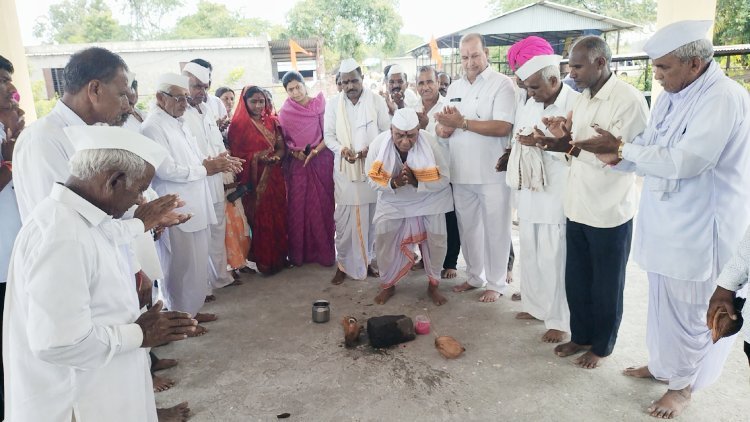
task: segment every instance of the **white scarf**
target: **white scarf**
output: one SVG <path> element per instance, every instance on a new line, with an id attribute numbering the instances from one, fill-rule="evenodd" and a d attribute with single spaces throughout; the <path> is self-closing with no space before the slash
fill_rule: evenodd
<path id="1" fill-rule="evenodd" d="M 440 176 L 439 170 L 436 164 L 434 153 L 421 131 L 413 147 L 409 150 L 406 161 L 406 165 L 410 168 L 419 182 L 429 182 L 439 180 Z M 367 175 L 375 182 L 382 186 L 387 186 L 393 174 L 400 172 L 402 167 L 399 154 L 391 135 L 380 150 Z"/>
<path id="2" fill-rule="evenodd" d="M 543 191 L 544 187 L 548 185 L 543 159 L 544 152 L 539 147 L 526 146 L 517 142 L 511 151 L 508 163 L 506 177 L 506 182 L 509 187 L 514 190 L 520 190 L 525 189 L 533 191 Z"/>

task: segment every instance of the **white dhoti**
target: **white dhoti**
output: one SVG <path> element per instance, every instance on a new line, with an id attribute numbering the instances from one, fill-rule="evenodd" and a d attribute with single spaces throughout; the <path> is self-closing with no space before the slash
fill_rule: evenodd
<path id="1" fill-rule="evenodd" d="M 503 183 L 495 184 L 453 184 L 454 205 L 457 218 L 463 256 L 467 264 L 468 284 L 474 287 L 483 287 L 503 294 L 508 286 L 506 278 L 511 241 L 511 224 L 510 189 Z"/>
<path id="2" fill-rule="evenodd" d="M 375 203 L 359 205 L 336 205 L 334 216 L 336 229 L 336 247 L 338 268 L 353 279 L 362 280 L 367 277 L 367 268 L 373 259 L 374 253 L 375 231 L 372 223 L 376 207 Z"/>
<path id="3" fill-rule="evenodd" d="M 213 288 L 222 288 L 232 283 L 233 279 L 227 269 L 227 256 L 225 243 L 226 231 L 225 201 L 220 201 L 213 204 L 217 220 L 217 224 L 209 225 L 210 236 L 209 247 L 209 285 Z"/>
<path id="4" fill-rule="evenodd" d="M 706 316 L 709 300 L 716 286 L 713 280 L 700 282 L 672 279 L 649 271 L 649 298 L 647 336 L 649 355 L 648 369 L 655 378 L 669 383 L 669 390 L 679 390 L 692 385 L 693 391 L 706 387 L 718 378 L 737 335 L 722 339 L 714 344 L 711 339 L 711 333 L 706 324 Z"/>
<path id="5" fill-rule="evenodd" d="M 195 315 L 201 308 L 209 291 L 208 281 L 209 273 L 209 261 L 208 256 L 209 232 L 208 228 L 194 232 L 185 232 L 177 228 L 170 228 L 168 236 L 160 238 L 161 247 L 160 251 L 162 256 L 168 253 L 168 259 L 164 260 L 165 270 L 165 278 L 160 285 L 161 294 L 164 298 L 166 307 L 170 310 L 186 312 Z"/>
<path id="6" fill-rule="evenodd" d="M 435 286 L 439 285 L 440 273 L 447 249 L 447 232 L 444 214 L 412 217 L 401 219 L 386 219 L 378 221 L 375 226 L 377 254 L 382 289 L 394 286 L 409 272 L 416 261 L 415 246 L 419 246 L 425 270 L 430 284 Z"/>
<path id="7" fill-rule="evenodd" d="M 520 263 L 521 269 L 521 292 L 523 299 L 522 306 L 524 311 L 545 322 L 545 327 L 570 333 L 570 314 L 566 297 L 565 282 L 566 240 L 565 232 L 566 228 L 565 224 L 536 224 L 528 222 L 522 220 L 519 225 L 520 247 L 523 255 Z"/>

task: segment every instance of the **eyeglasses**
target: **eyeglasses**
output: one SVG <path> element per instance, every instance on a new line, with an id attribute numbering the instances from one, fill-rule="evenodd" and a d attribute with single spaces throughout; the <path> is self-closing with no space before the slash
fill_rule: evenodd
<path id="1" fill-rule="evenodd" d="M 163 94 L 166 95 L 174 100 L 179 103 L 181 102 L 186 103 L 192 99 L 190 96 L 180 95 L 182 96 L 176 96 L 164 91 L 159 91 Z"/>

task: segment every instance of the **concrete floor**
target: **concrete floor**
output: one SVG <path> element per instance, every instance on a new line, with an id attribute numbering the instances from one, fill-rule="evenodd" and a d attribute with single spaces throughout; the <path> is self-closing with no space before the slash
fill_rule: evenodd
<path id="1" fill-rule="evenodd" d="M 334 270 L 313 265 L 286 270 L 273 277 L 248 276 L 243 286 L 226 288 L 216 291 L 217 301 L 206 306 L 203 311 L 217 313 L 220 319 L 206 325 L 210 331 L 204 336 L 155 349 L 159 356 L 179 359 L 179 366 L 161 373 L 178 381 L 171 390 L 157 394 L 157 404 L 162 407 L 188 400 L 194 415 L 190 421 L 274 421 L 279 413 L 291 413 L 289 420 L 304 421 L 619 421 L 652 421 L 644 409 L 667 389 L 654 381 L 632 379 L 619 374 L 624 367 L 647 362 L 645 340 L 647 285 L 645 273 L 631 263 L 625 291 L 625 311 L 615 352 L 596 370 L 583 370 L 571 364 L 572 358 L 556 358 L 551 346 L 540 342 L 544 324 L 513 319 L 522 306 L 507 296 L 495 304 L 478 303 L 476 291 L 462 294 L 450 293 L 449 288 L 464 278 L 440 284 L 450 302 L 438 308 L 426 297 L 426 278 L 422 272 L 414 272 L 399 284 L 396 295 L 384 306 L 373 305 L 379 282 L 347 280 L 341 287 L 328 284 Z M 380 352 L 365 345 L 345 350 L 340 319 L 349 314 L 364 322 L 368 317 L 389 314 L 404 314 L 412 317 L 426 313 L 431 317 L 434 333 L 453 336 L 465 345 L 466 353 L 457 360 L 446 360 L 433 348 L 434 335 L 418 336 L 415 341 Z M 684 421 L 750 421 L 750 369 L 738 340 L 717 384 L 695 394 L 691 407 L 678 419 Z M 311 323 L 311 303 L 320 297 L 331 301 L 331 321 L 324 324 Z M 518 290 L 518 280 L 511 287 Z"/>

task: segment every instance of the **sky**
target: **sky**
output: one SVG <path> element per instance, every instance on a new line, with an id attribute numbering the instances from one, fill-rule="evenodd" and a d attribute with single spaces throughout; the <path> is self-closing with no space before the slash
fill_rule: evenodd
<path id="1" fill-rule="evenodd" d="M 486 6 L 488 0 L 461 0 L 461 7 L 453 8 L 447 14 L 445 8 L 440 6 L 440 2 L 432 1 L 400 0 L 399 11 L 403 21 L 402 33 L 419 35 L 428 41 L 431 36 L 438 37 L 472 25 L 489 18 L 490 14 Z M 211 0 L 212 2 L 225 4 L 231 10 L 239 11 L 247 17 L 255 17 L 265 19 L 274 23 L 285 24 L 285 17 L 287 13 L 299 0 L 275 0 L 271 2 L 264 0 Z M 24 43 L 26 45 L 36 45 L 41 42 L 32 35 L 35 21 L 45 15 L 50 5 L 60 3 L 60 0 L 16 0 L 16 4 Z M 185 0 L 186 7 L 181 9 L 194 11 L 198 0 Z M 116 17 L 121 13 L 112 0 L 108 1 Z M 165 22 L 166 26 L 172 26 L 175 22 Z"/>

